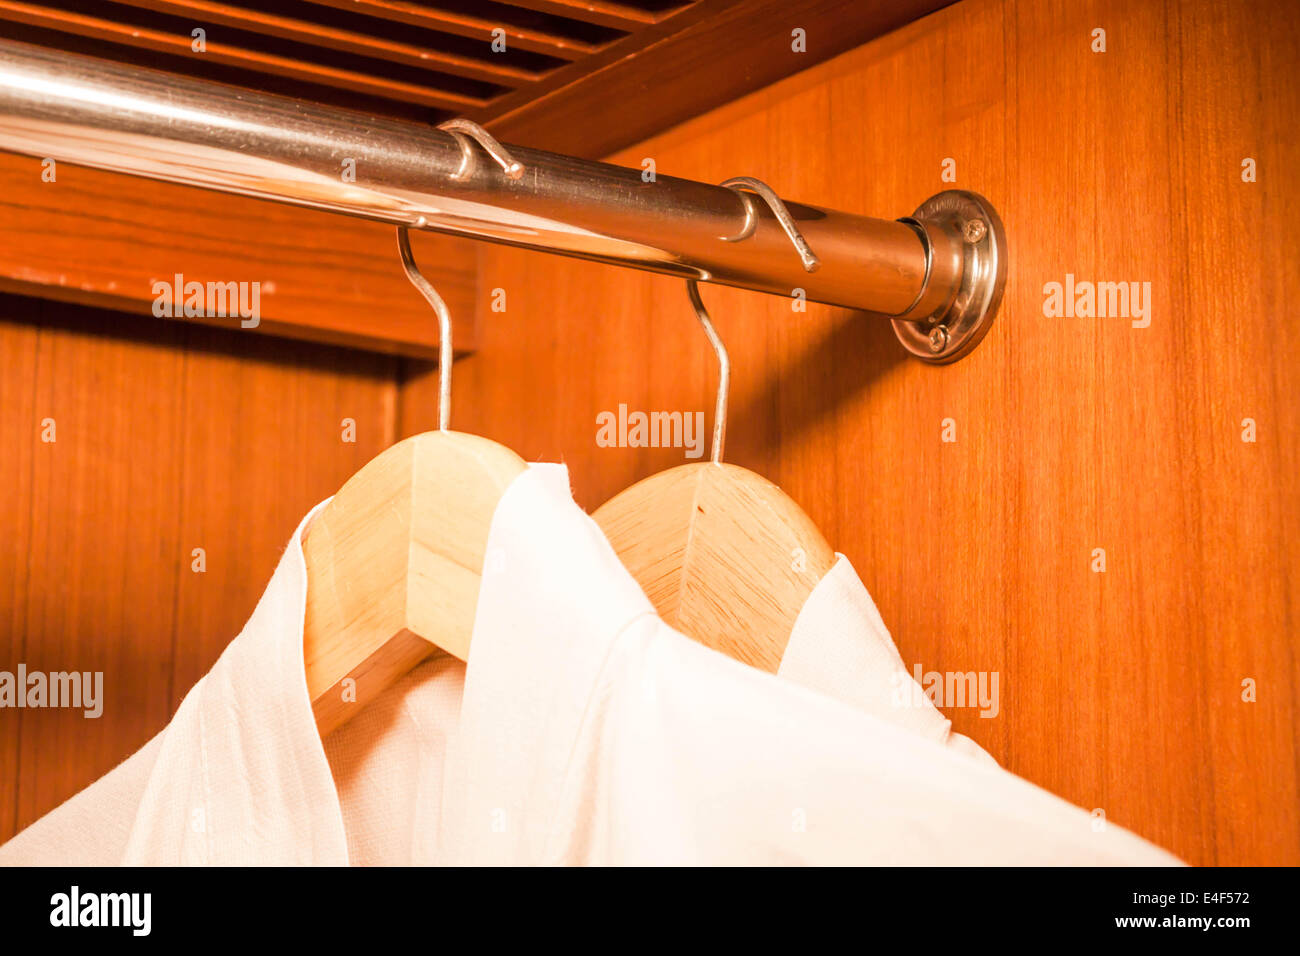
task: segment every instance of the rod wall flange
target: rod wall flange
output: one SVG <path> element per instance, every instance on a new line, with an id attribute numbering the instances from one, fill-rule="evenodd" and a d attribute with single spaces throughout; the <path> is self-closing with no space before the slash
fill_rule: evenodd
<path id="1" fill-rule="evenodd" d="M 901 220 L 915 227 L 927 245 L 927 283 L 940 273 L 956 275 L 956 282 L 942 304 L 928 315 L 894 319 L 893 324 L 898 339 L 910 353 L 931 364 L 948 364 L 970 353 L 988 332 L 999 305 L 1005 284 L 1007 260 L 1006 237 L 1000 217 L 987 199 L 971 191 L 949 190 L 936 194 L 924 202 L 911 217 Z"/>

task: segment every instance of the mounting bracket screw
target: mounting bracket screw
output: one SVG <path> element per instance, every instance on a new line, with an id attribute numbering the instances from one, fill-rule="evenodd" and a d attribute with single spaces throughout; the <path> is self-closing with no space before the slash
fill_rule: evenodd
<path id="1" fill-rule="evenodd" d="M 937 249 L 926 248 L 926 270 L 942 256 L 948 263 L 947 272 L 956 271 L 945 282 L 946 302 L 924 312 L 924 318 L 905 318 L 922 310 L 921 301 L 892 319 L 893 330 L 906 351 L 927 364 L 947 364 L 961 359 L 977 346 L 991 323 L 1001 301 L 1007 270 L 1007 243 L 999 215 L 983 196 L 964 190 L 944 190 L 928 199 L 902 221 L 939 241 Z"/>

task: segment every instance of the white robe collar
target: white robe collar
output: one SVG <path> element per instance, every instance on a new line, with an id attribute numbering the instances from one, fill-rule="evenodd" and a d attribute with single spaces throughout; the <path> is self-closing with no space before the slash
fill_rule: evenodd
<path id="1" fill-rule="evenodd" d="M 654 612 L 649 600 L 622 567 L 598 527 L 573 501 L 564 465 L 535 463 L 508 487 L 493 515 L 469 667 L 443 660 L 436 694 L 460 694 L 458 726 L 449 728 L 441 801 L 436 804 L 427 848 L 414 862 L 438 862 L 466 828 L 465 815 L 483 812 L 484 795 L 506 822 L 513 812 L 548 819 L 560 803 L 565 767 L 609 648 L 625 627 Z M 313 714 L 305 680 L 303 634 L 307 576 L 301 545 L 303 532 L 324 501 L 301 521 L 247 624 L 207 675 L 190 691 L 165 732 L 128 842 L 124 862 L 237 865 L 253 860 L 272 865 L 347 865 L 349 854 L 343 807 Z M 888 712 L 889 679 L 903 666 L 874 605 L 846 558 L 842 555 L 799 615 L 780 675 L 942 742 L 950 723 L 935 709 L 905 715 Z M 511 581 L 528 580 L 533 602 L 525 631 L 511 614 Z"/>

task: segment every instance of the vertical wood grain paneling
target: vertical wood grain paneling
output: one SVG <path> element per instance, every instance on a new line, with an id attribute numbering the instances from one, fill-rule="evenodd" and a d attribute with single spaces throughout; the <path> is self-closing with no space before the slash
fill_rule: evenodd
<path id="1" fill-rule="evenodd" d="M 1283 4 L 1181 0 L 964 0 L 917 23 L 610 157 L 632 167 L 653 156 L 660 172 L 705 180 L 755 174 L 790 198 L 886 217 L 903 215 L 940 188 L 943 159 L 956 160 L 957 186 L 986 194 L 1003 214 L 1011 245 L 1011 271 L 1000 318 L 973 356 L 941 369 L 905 359 L 882 319 L 815 305 L 798 315 L 784 299 L 707 286 L 702 293 L 734 358 L 728 458 L 783 485 L 857 566 L 909 663 L 934 671 L 997 671 L 1001 713 L 984 720 L 971 708 L 948 709 L 954 723 L 1016 772 L 1199 863 L 1300 863 L 1295 636 L 1300 605 L 1299 349 L 1286 310 L 1300 295 L 1294 260 L 1300 25 Z M 682 460 L 681 451 L 597 448 L 595 417 L 601 410 L 711 410 L 714 367 L 680 281 L 487 247 L 480 268 L 481 351 L 457 364 L 456 426 L 503 440 L 526 457 L 567 461 L 579 501 L 591 509 L 638 478 Z M 1046 318 L 1043 286 L 1068 274 L 1092 281 L 1151 282 L 1151 326 L 1134 329 L 1131 318 Z M 415 376 L 403 386 L 403 433 L 433 424 L 434 376 Z M 1259 161 L 1259 182 L 1241 182 L 1243 157 Z M 508 290 L 506 312 L 489 311 L 491 288 Z M 1241 441 L 1243 418 L 1258 422 L 1258 442 Z M 1107 52 L 1091 51 L 1093 29 L 1106 30 Z M 943 420 L 953 419 L 957 442 L 941 442 Z M 1244 679 L 1256 681 L 1257 701 L 1242 701 Z M 1105 549 L 1105 573 L 1092 571 L 1096 548 Z"/>
<path id="2" fill-rule="evenodd" d="M 112 768 L 163 727 L 182 696 L 211 665 L 249 615 L 297 522 L 309 507 L 335 491 L 358 467 L 393 440 L 397 359 L 322 346 L 164 322 L 10 296 L 0 296 L 1 438 L 6 448 L 0 499 L 0 576 L 2 669 L 103 671 L 105 706 L 98 720 L 68 710 L 0 710 L 0 842 Z M 55 419 L 56 442 L 39 441 L 40 421 Z M 206 549 L 206 572 L 192 571 L 192 549 Z M 356 420 L 356 442 L 343 442 L 342 419 Z"/>
<path id="3" fill-rule="evenodd" d="M 0 378 L 0 447 L 5 448 L 0 476 L 3 489 L 0 505 L 3 509 L 5 536 L 9 543 L 0 549 L 0 656 L 7 663 L 24 659 L 32 526 L 33 461 L 38 445 L 39 417 L 35 415 L 35 369 L 39 334 L 34 326 L 11 323 L 8 315 L 0 312 L 0 354 L 6 371 Z M 0 839 L 13 832 L 18 818 L 18 790 L 19 747 L 18 720 L 6 720 L 4 733 L 0 733 L 0 835 Z M 11 374 L 14 369 L 21 369 L 27 374 Z"/>
<path id="4" fill-rule="evenodd" d="M 32 449 L 29 563 L 19 657 L 6 663 L 6 671 L 22 660 L 31 670 L 103 672 L 104 715 L 90 720 L 74 709 L 6 710 L 1 717 L 18 739 L 17 822 L 21 826 L 112 767 L 164 724 L 169 713 L 167 686 L 171 668 L 159 636 L 170 635 L 175 620 L 170 595 L 175 569 L 175 505 L 180 473 L 170 452 L 180 434 L 180 412 L 171 399 L 180 380 L 181 354 L 175 347 L 181 328 L 159 325 L 155 337 L 130 328 L 110 336 L 111 314 L 81 315 L 71 306 L 35 302 L 42 322 L 28 376 L 6 363 L 6 375 L 33 383 L 32 420 L 23 442 Z M 44 419 L 53 419 L 54 441 L 35 441 Z"/>
<path id="5" fill-rule="evenodd" d="M 1296 504 L 1300 469 L 1300 403 L 1295 396 L 1300 375 L 1300 343 L 1286 331 L 1300 285 L 1295 249 L 1300 233 L 1300 194 L 1293 178 L 1300 156 L 1295 117 L 1300 114 L 1300 31 L 1294 6 L 1287 21 L 1279 20 L 1279 5 L 1201 4 L 1180 7 L 1177 33 L 1169 38 L 1178 69 L 1174 116 L 1183 137 L 1176 199 L 1185 209 L 1178 243 L 1186 249 L 1180 278 L 1186 293 L 1178 346 L 1208 360 L 1177 363 L 1176 395 L 1187 411 L 1177 468 L 1188 485 L 1184 506 L 1198 561 L 1189 598 L 1205 620 L 1191 653 L 1204 662 L 1204 684 L 1183 690 L 1203 697 L 1208 725 L 1206 768 L 1214 783 L 1212 827 L 1221 860 L 1265 858 L 1295 864 L 1300 825 L 1296 819 L 1300 764 L 1295 745 L 1300 684 L 1295 642 L 1300 612 L 1300 505 Z M 1245 679 L 1256 681 L 1259 703 L 1247 708 L 1237 703 Z M 1247 156 L 1257 161 L 1258 183 L 1243 184 L 1240 165 Z M 1244 420 L 1256 421 L 1260 439 L 1252 445 L 1241 441 Z M 1291 813 L 1280 818 L 1274 800 L 1287 800 Z"/>
<path id="6" fill-rule="evenodd" d="M 1207 808 L 1177 796 L 1214 792 L 1203 760 L 1193 760 L 1186 741 L 1207 739 L 1206 708 L 1195 697 L 1208 681 L 1196 635 L 1201 623 L 1188 604 L 1197 582 L 1195 542 L 1189 537 L 1178 462 L 1187 411 L 1170 372 L 1202 357 L 1180 350 L 1181 270 L 1169 159 L 1177 147 L 1167 105 L 1176 75 L 1167 55 L 1172 13 L 1162 3 L 1098 4 L 1019 3 L 1009 24 L 1019 38 L 1012 89 L 1018 165 L 1012 210 L 1019 236 L 1015 291 L 1023 343 L 1008 358 L 1018 384 L 1016 424 L 1024 427 L 1020 456 L 1029 484 L 1022 487 L 1021 509 L 1047 517 L 1041 535 L 1020 544 L 1035 559 L 1022 578 L 1018 633 L 1052 641 L 1057 680 L 1020 675 L 1026 698 L 1008 713 L 1010 736 L 1024 741 L 1045 727 L 1065 728 L 1104 756 L 1081 760 L 1074 747 L 1045 748 L 1035 756 L 1037 780 L 1118 821 L 1147 820 L 1149 836 L 1197 860 L 1213 853 L 1213 833 Z M 1090 319 L 1042 317 L 1043 284 L 1065 281 L 1067 272 L 1079 279 L 1150 282 L 1152 326 L 1136 330 L 1124 316 Z M 1092 29 L 1106 30 L 1106 53 L 1092 52 Z M 1106 571 L 1092 572 L 1093 550 L 1104 549 Z M 1050 386 L 1052 399 L 1038 398 Z"/>
<path id="7" fill-rule="evenodd" d="M 207 671 L 223 647 L 243 625 L 297 523 L 309 508 L 335 492 L 353 473 L 393 441 L 396 359 L 314 346 L 287 348 L 268 340 L 252 345 L 211 330 L 191 329 L 179 402 L 185 425 L 178 447 L 184 492 L 177 513 L 181 573 L 179 577 L 173 699 L 177 701 Z M 202 574 L 191 573 L 192 549 L 204 548 L 208 569 Z M 344 441 L 345 418 L 355 422 L 355 441 Z"/>

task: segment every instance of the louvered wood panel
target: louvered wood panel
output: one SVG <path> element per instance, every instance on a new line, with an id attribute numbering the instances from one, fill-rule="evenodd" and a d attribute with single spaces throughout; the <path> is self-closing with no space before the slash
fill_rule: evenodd
<path id="1" fill-rule="evenodd" d="M 531 88 L 558 75 L 571 79 L 586 72 L 586 61 L 607 63 L 607 55 L 627 56 L 669 24 L 698 7 L 697 13 L 732 5 L 686 0 L 630 0 L 626 2 L 580 2 L 576 0 L 442 0 L 418 3 L 407 0 L 320 0 L 290 4 L 251 0 L 0 0 L 0 30 L 7 36 L 47 46 L 337 105 L 432 122 L 457 114 L 485 120 L 504 97 L 527 98 Z"/>

